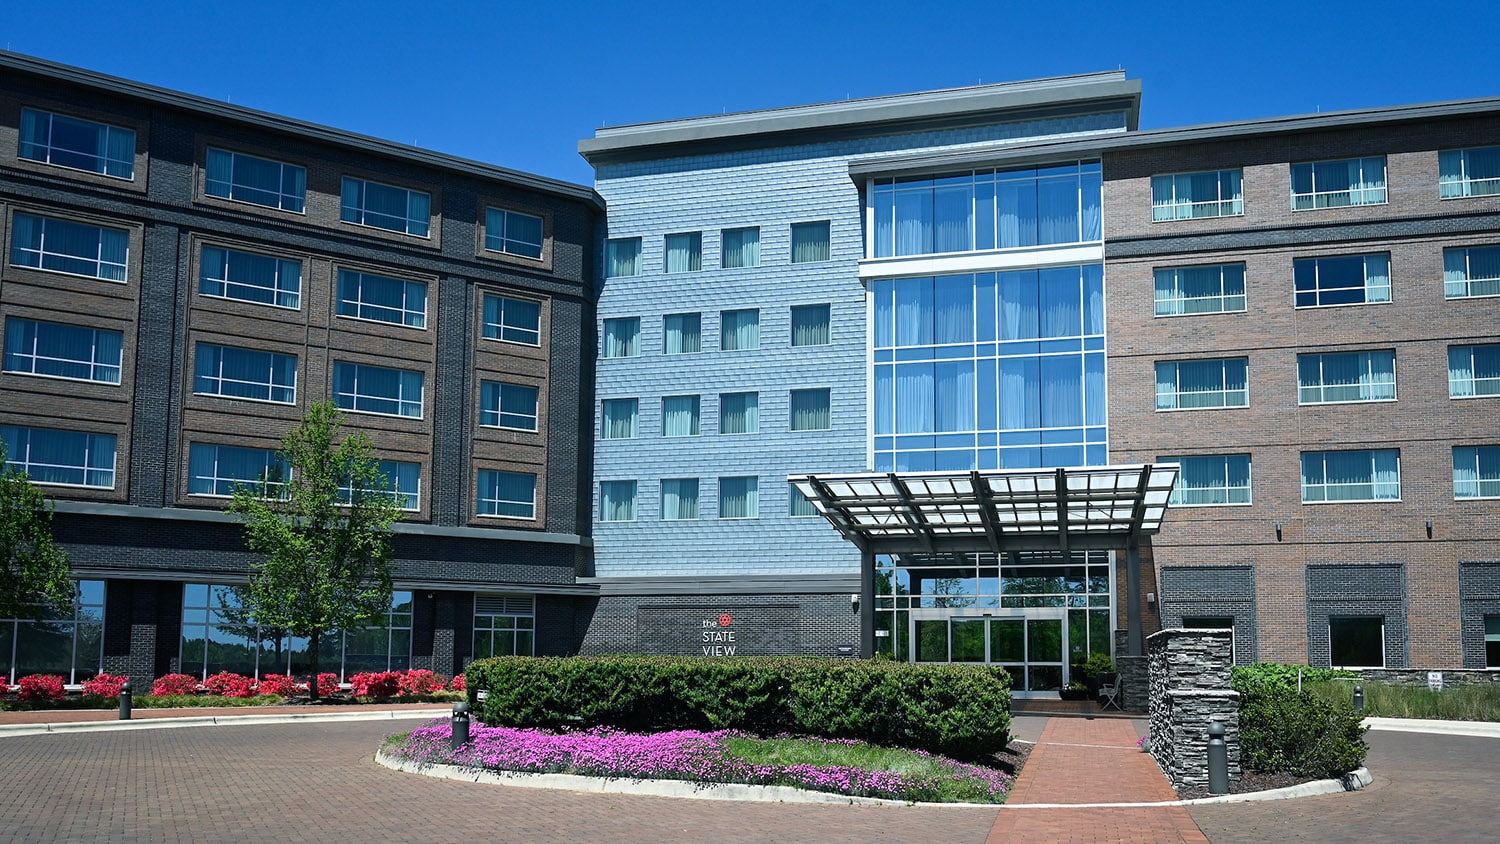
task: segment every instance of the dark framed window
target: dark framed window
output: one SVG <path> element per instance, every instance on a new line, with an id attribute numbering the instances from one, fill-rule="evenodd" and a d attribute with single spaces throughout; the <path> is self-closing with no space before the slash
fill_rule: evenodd
<path id="1" fill-rule="evenodd" d="M 1379 668 L 1385 665 L 1384 644 L 1384 616 L 1367 617 L 1329 617 L 1330 666 L 1338 668 Z"/>

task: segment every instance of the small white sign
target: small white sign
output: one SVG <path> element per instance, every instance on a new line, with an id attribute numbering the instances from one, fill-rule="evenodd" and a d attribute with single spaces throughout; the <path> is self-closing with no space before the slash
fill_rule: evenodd
<path id="1" fill-rule="evenodd" d="M 1429 671 L 1427 676 L 1429 689 L 1433 691 L 1443 691 L 1443 672 L 1439 671 Z"/>
<path id="2" fill-rule="evenodd" d="M 877 638 L 890 636 L 890 631 L 886 630 L 876 630 L 875 635 Z"/>

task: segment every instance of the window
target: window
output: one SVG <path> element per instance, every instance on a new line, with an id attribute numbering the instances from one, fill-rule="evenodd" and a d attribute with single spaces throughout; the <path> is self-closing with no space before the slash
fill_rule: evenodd
<path id="1" fill-rule="evenodd" d="M 685 313 L 683 314 L 669 314 L 664 317 L 664 335 L 663 350 L 665 354 L 686 354 L 701 352 L 701 315 L 697 313 Z"/>
<path id="2" fill-rule="evenodd" d="M 831 258 L 830 221 L 791 224 L 791 263 L 805 263 L 827 261 Z"/>
<path id="3" fill-rule="evenodd" d="M 637 276 L 641 275 L 641 237 L 608 240 L 606 246 L 606 255 L 605 278 Z"/>
<path id="4" fill-rule="evenodd" d="M 796 486 L 788 483 L 788 516 L 793 517 L 806 517 L 820 515 L 812 501 L 805 496 Z"/>
<path id="5" fill-rule="evenodd" d="M 636 498 L 637 482 L 632 480 L 626 481 L 605 481 L 600 483 L 600 521 L 634 521 L 636 517 Z"/>
<path id="6" fill-rule="evenodd" d="M 137 135 L 133 130 L 23 107 L 21 114 L 19 158 L 96 173 L 126 180 L 132 180 Z"/>
<path id="7" fill-rule="evenodd" d="M 7 372 L 119 384 L 122 355 L 122 332 L 90 328 L 12 317 L 6 319 L 3 369 Z"/>
<path id="8" fill-rule="evenodd" d="M 13 265 L 125 283 L 129 248 L 129 233 L 124 230 L 103 227 L 17 212 L 13 218 L 11 261 Z"/>
<path id="9" fill-rule="evenodd" d="M 1400 494 L 1399 449 L 1302 453 L 1302 502 L 1308 502 L 1399 500 Z"/>
<path id="10" fill-rule="evenodd" d="M 1246 310 L 1245 277 L 1245 264 L 1234 264 L 1168 268 L 1159 268 L 1154 271 L 1155 287 L 1155 316 L 1238 312 Z"/>
<path id="11" fill-rule="evenodd" d="M 383 460 L 377 462 L 378 471 L 382 477 L 380 490 L 390 496 L 403 511 L 420 511 L 420 463 Z M 353 487 L 351 482 L 339 486 L 339 500 L 344 503 L 349 503 L 353 497 Z"/>
<path id="12" fill-rule="evenodd" d="M 1453 447 L 1453 466 L 1454 494 L 1456 499 L 1489 498 L 1500 498 L 1500 446 Z"/>
<path id="13" fill-rule="evenodd" d="M 536 346 L 540 346 L 540 316 L 541 306 L 539 302 L 517 299 L 489 294 L 485 294 L 483 302 L 484 313 L 483 334 L 485 338 Z"/>
<path id="14" fill-rule="evenodd" d="M 1294 259 L 1295 303 L 1297 307 L 1317 307 L 1365 303 L 1390 302 L 1389 254 L 1380 254 Z"/>
<path id="15" fill-rule="evenodd" d="M 1474 346 L 1453 346 L 1449 348 L 1449 369 L 1450 397 L 1456 398 L 1500 395 L 1500 345 L 1478 345 Z"/>
<path id="16" fill-rule="evenodd" d="M 666 520 L 694 520 L 699 518 L 699 480 L 695 478 L 680 478 L 678 479 L 663 479 L 661 483 L 661 519 Z"/>
<path id="17" fill-rule="evenodd" d="M 206 156 L 205 193 L 210 196 L 224 198 L 302 214 L 305 209 L 306 183 L 306 170 L 302 167 L 249 155 L 209 147 Z"/>
<path id="18" fill-rule="evenodd" d="M 748 227 L 744 228 L 726 229 L 721 232 L 721 263 L 723 268 L 736 268 L 755 267 L 760 265 L 760 231 L 758 227 Z"/>
<path id="19" fill-rule="evenodd" d="M 301 262 L 225 248 L 204 246 L 201 253 L 199 290 L 201 294 L 296 309 L 300 307 Z"/>
<path id="20" fill-rule="evenodd" d="M 1248 358 L 1230 358 L 1196 361 L 1156 362 L 1156 406 L 1158 410 L 1195 409 L 1248 406 Z"/>
<path id="21" fill-rule="evenodd" d="M 701 270 L 701 232 L 689 232 L 691 233 L 670 234 L 665 236 L 665 272 L 670 273 L 695 272 Z"/>
<path id="22" fill-rule="evenodd" d="M 101 580 L 75 580 L 75 597 L 72 605 L 60 611 L 46 607 L 38 608 L 38 612 L 13 619 L 0 619 L 0 683 L 15 684 L 19 678 L 34 674 L 60 675 L 66 683 L 82 683 L 99 673 L 102 663 L 103 627 L 105 607 L 105 582 Z"/>
<path id="23" fill-rule="evenodd" d="M 719 479 L 719 515 L 721 519 L 744 518 L 758 518 L 758 479 L 754 477 L 725 477 Z"/>
<path id="24" fill-rule="evenodd" d="M 689 396 L 667 396 L 662 399 L 663 417 L 663 436 L 671 437 L 680 436 L 699 436 L 700 398 L 694 394 Z"/>
<path id="25" fill-rule="evenodd" d="M 538 431 L 538 387 L 483 381 L 481 385 L 480 425 L 531 431 Z"/>
<path id="26" fill-rule="evenodd" d="M 116 452 L 116 439 L 115 435 L 12 426 L 0 426 L 0 436 L 5 448 L 5 467 L 25 473 L 33 483 L 110 489 L 114 487 Z"/>
<path id="27" fill-rule="evenodd" d="M 1304 404 L 1395 400 L 1396 395 L 1395 355 L 1393 350 L 1328 354 L 1298 354 L 1299 403 Z"/>
<path id="28" fill-rule="evenodd" d="M 640 319 L 636 317 L 604 319 L 604 344 L 603 357 L 608 358 L 638 357 L 640 348 Z"/>
<path id="29" fill-rule="evenodd" d="M 1500 194 L 1500 146 L 1492 147 L 1439 151 L 1439 179 L 1440 197 L 1444 199 Z"/>
<path id="30" fill-rule="evenodd" d="M 831 341 L 830 324 L 830 304 L 793 306 L 790 311 L 791 319 L 791 347 L 829 345 Z"/>
<path id="31" fill-rule="evenodd" d="M 1292 210 L 1304 210 L 1386 203 L 1386 160 L 1384 156 L 1322 162 L 1291 164 Z"/>
<path id="32" fill-rule="evenodd" d="M 194 389 L 195 393 L 291 404 L 296 402 L 297 356 L 199 343 L 196 345 Z"/>
<path id="33" fill-rule="evenodd" d="M 790 395 L 790 431 L 831 430 L 830 389 L 807 389 L 805 390 L 791 390 Z"/>
<path id="34" fill-rule="evenodd" d="M 334 396 L 337 406 L 348 411 L 417 418 L 422 418 L 423 412 L 424 372 L 413 371 L 336 361 L 334 365 Z"/>
<path id="35" fill-rule="evenodd" d="M 542 217 L 499 208 L 490 207 L 485 210 L 485 249 L 538 260 L 542 259 L 544 221 Z"/>
<path id="36" fill-rule="evenodd" d="M 1243 215 L 1244 211 L 1242 187 L 1242 169 L 1236 168 L 1227 170 L 1152 176 L 1153 221 L 1161 221 Z"/>
<path id="37" fill-rule="evenodd" d="M 760 332 L 759 309 L 725 310 L 721 312 L 721 349 L 727 351 L 759 349 Z"/>
<path id="38" fill-rule="evenodd" d="M 477 594 L 475 598 L 474 637 L 474 658 L 479 659 L 500 656 L 533 656 L 534 650 L 535 607 L 533 595 Z"/>
<path id="39" fill-rule="evenodd" d="M 627 439 L 636 437 L 638 424 L 638 399 L 630 398 L 626 399 L 606 399 L 602 401 L 602 428 L 601 435 L 603 439 Z"/>
<path id="40" fill-rule="evenodd" d="M 1329 617 L 1330 665 L 1335 668 L 1384 668 L 1384 631 L 1383 616 L 1369 617 Z"/>
<path id="41" fill-rule="evenodd" d="M 758 432 L 758 394 L 754 392 L 720 394 L 720 434 L 742 434 Z"/>
<path id="42" fill-rule="evenodd" d="M 284 481 L 290 477 L 290 467 L 273 449 L 252 448 L 193 443 L 190 447 L 188 493 L 194 495 L 229 497 L 237 486 L 245 486 L 258 490 L 263 481 L 270 496 L 279 497 L 284 495 Z"/>
<path id="43" fill-rule="evenodd" d="M 1444 250 L 1444 275 L 1445 297 L 1456 298 L 1500 295 L 1500 245 L 1485 247 L 1451 248 Z"/>
<path id="44" fill-rule="evenodd" d="M 478 475 L 478 516 L 510 517 L 529 519 L 535 519 L 536 475 L 492 470 L 479 470 Z"/>
<path id="45" fill-rule="evenodd" d="M 383 184 L 347 176 L 342 181 L 341 219 L 346 222 L 422 237 L 429 236 L 431 217 L 431 201 L 428 193 Z"/>
<path id="46" fill-rule="evenodd" d="M 1485 667 L 1490 668 L 1500 668 L 1500 615 L 1484 615 Z"/>
<path id="47" fill-rule="evenodd" d="M 1251 457 L 1248 453 L 1198 456 L 1172 456 L 1159 458 L 1159 462 L 1175 462 L 1181 465 L 1180 475 L 1169 502 L 1172 506 L 1207 506 L 1251 503 Z"/>
<path id="48" fill-rule="evenodd" d="M 427 284 L 423 282 L 402 280 L 374 274 L 340 269 L 338 276 L 338 316 L 385 322 L 421 329 L 425 327 Z"/>

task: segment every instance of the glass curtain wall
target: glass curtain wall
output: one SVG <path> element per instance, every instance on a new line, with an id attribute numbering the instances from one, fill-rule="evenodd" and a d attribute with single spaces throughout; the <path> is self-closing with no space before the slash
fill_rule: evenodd
<path id="1" fill-rule="evenodd" d="M 72 607 L 61 612 L 49 610 L 37 618 L 0 619 L 0 681 L 14 685 L 19 678 L 34 674 L 59 675 L 69 684 L 82 683 L 99 673 L 102 662 L 102 637 L 105 603 L 105 585 L 103 580 L 82 580 L 76 582 L 75 602 Z"/>

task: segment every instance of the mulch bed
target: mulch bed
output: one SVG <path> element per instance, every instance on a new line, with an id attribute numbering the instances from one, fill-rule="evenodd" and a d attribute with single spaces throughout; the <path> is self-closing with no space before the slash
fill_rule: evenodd
<path id="1" fill-rule="evenodd" d="M 1246 770 L 1242 772 L 1241 778 L 1236 782 L 1230 782 L 1230 794 L 1241 794 L 1276 789 L 1313 781 L 1317 778 L 1285 773 L 1265 773 Z M 1210 793 L 1206 785 L 1197 787 L 1178 789 L 1178 794 L 1181 799 L 1195 799 L 1216 796 Z"/>
<path id="2" fill-rule="evenodd" d="M 997 769 L 1013 777 L 1018 776 L 1033 748 L 1032 744 L 1012 741 L 1006 749 L 988 756 L 980 760 L 981 764 Z"/>

